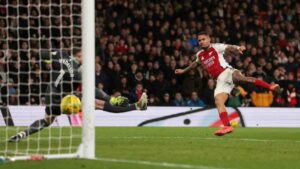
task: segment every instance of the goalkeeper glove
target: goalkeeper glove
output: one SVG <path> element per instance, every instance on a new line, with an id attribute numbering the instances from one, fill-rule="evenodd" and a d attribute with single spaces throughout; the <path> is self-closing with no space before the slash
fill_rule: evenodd
<path id="1" fill-rule="evenodd" d="M 126 107 L 129 103 L 129 99 L 125 97 L 121 96 L 117 96 L 119 97 L 111 97 L 110 102 L 111 105 L 119 106 Z"/>

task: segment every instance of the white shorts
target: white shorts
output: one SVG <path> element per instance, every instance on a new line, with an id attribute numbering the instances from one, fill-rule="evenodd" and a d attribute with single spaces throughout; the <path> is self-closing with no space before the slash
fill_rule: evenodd
<path id="1" fill-rule="evenodd" d="M 222 93 L 226 93 L 230 94 L 235 85 L 234 84 L 232 79 L 232 75 L 234 71 L 236 71 L 237 70 L 232 68 L 228 68 L 226 69 L 218 76 L 216 84 L 216 87 L 214 91 L 214 96 L 216 96 L 218 94 Z"/>

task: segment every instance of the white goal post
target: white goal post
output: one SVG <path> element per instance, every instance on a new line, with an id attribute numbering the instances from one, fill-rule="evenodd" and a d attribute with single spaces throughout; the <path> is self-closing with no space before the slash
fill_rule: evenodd
<path id="1" fill-rule="evenodd" d="M 95 158 L 95 127 L 94 123 L 95 103 L 95 98 L 94 100 L 95 94 L 95 75 L 94 77 L 95 71 L 95 13 L 95 9 L 94 0 L 83 0 L 82 5 L 82 38 L 83 60 L 83 71 L 82 75 L 83 75 L 82 79 L 83 83 L 83 95 L 82 100 L 83 104 L 82 108 L 83 112 L 83 130 L 82 145 L 83 151 L 81 155 L 82 157 L 91 159 Z"/>
<path id="2" fill-rule="evenodd" d="M 0 88 L 1 92 L 0 99 L 0 158 L 4 158 L 8 160 L 28 160 L 41 157 L 46 159 L 67 158 L 78 158 L 95 159 L 95 127 L 94 123 L 95 109 L 95 0 L 5 0 L 0 2 L 0 67 L 0 74 L 2 82 Z M 82 114 L 68 116 L 64 115 L 59 116 L 53 124 L 40 132 L 36 133 L 17 143 L 8 143 L 9 137 L 23 130 L 28 126 L 27 121 L 31 121 L 30 123 L 43 118 L 45 113 L 44 108 L 39 112 L 31 112 L 30 105 L 43 106 L 45 105 L 44 89 L 42 85 L 47 86 L 47 82 L 41 80 L 37 82 L 31 79 L 32 74 L 37 75 L 38 73 L 31 67 L 33 63 L 40 66 L 42 61 L 36 60 L 38 56 L 37 54 L 48 46 L 52 50 L 67 50 L 71 56 L 74 49 L 82 49 L 82 61 Z M 19 113 L 24 113 L 17 118 L 24 118 L 24 124 L 18 126 L 14 124 L 14 116 L 10 114 L 9 110 L 10 104 L 20 108 Z M 5 94 L 1 91 L 5 83 L 7 90 Z M 20 67 L 21 63 L 21 68 L 15 70 L 11 68 L 15 65 Z M 22 64 L 27 66 L 28 69 L 22 69 Z M 73 118 L 81 121 L 75 124 Z M 60 127 L 65 125 L 65 123 L 69 123 L 69 127 Z M 36 90 L 30 87 L 36 85 L 38 90 Z M 25 55 L 28 60 L 21 60 Z M 10 82 L 15 80 L 15 84 L 9 84 Z M 24 87 L 29 90 L 22 92 Z M 23 76 L 29 79 L 22 80 Z M 43 73 L 42 68 L 40 68 L 41 74 Z M 41 79 L 42 75 L 37 76 Z M 76 11 L 79 13 L 72 13 Z M 5 102 L 3 98 L 7 99 Z"/>

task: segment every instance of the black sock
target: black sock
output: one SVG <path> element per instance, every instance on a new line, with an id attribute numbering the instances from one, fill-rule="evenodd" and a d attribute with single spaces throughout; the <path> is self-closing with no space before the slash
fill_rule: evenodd
<path id="1" fill-rule="evenodd" d="M 106 111 L 113 113 L 118 113 L 127 112 L 129 111 L 136 110 L 136 108 L 135 104 L 130 104 L 127 106 L 126 107 L 116 106 L 111 105 L 109 102 L 105 102 L 103 110 Z"/>
<path id="2" fill-rule="evenodd" d="M 38 120 L 33 123 L 25 130 L 24 131 L 26 135 L 27 136 L 35 133 L 43 129 L 44 128 L 49 126 L 49 124 L 43 119 L 39 119 L 41 120 Z"/>

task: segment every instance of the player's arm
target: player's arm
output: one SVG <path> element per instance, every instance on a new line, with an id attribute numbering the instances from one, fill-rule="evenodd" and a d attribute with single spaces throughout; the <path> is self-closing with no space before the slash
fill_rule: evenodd
<path id="1" fill-rule="evenodd" d="M 196 68 L 199 64 L 200 66 L 200 62 L 197 60 L 196 60 L 192 62 L 189 66 L 184 69 L 177 69 L 175 70 L 175 74 L 183 74 L 191 70 L 192 69 Z"/>
<path id="2" fill-rule="evenodd" d="M 246 50 L 245 46 L 241 45 L 242 46 L 232 45 L 226 45 L 225 52 L 226 53 L 236 53 L 243 54 L 243 51 Z"/>

